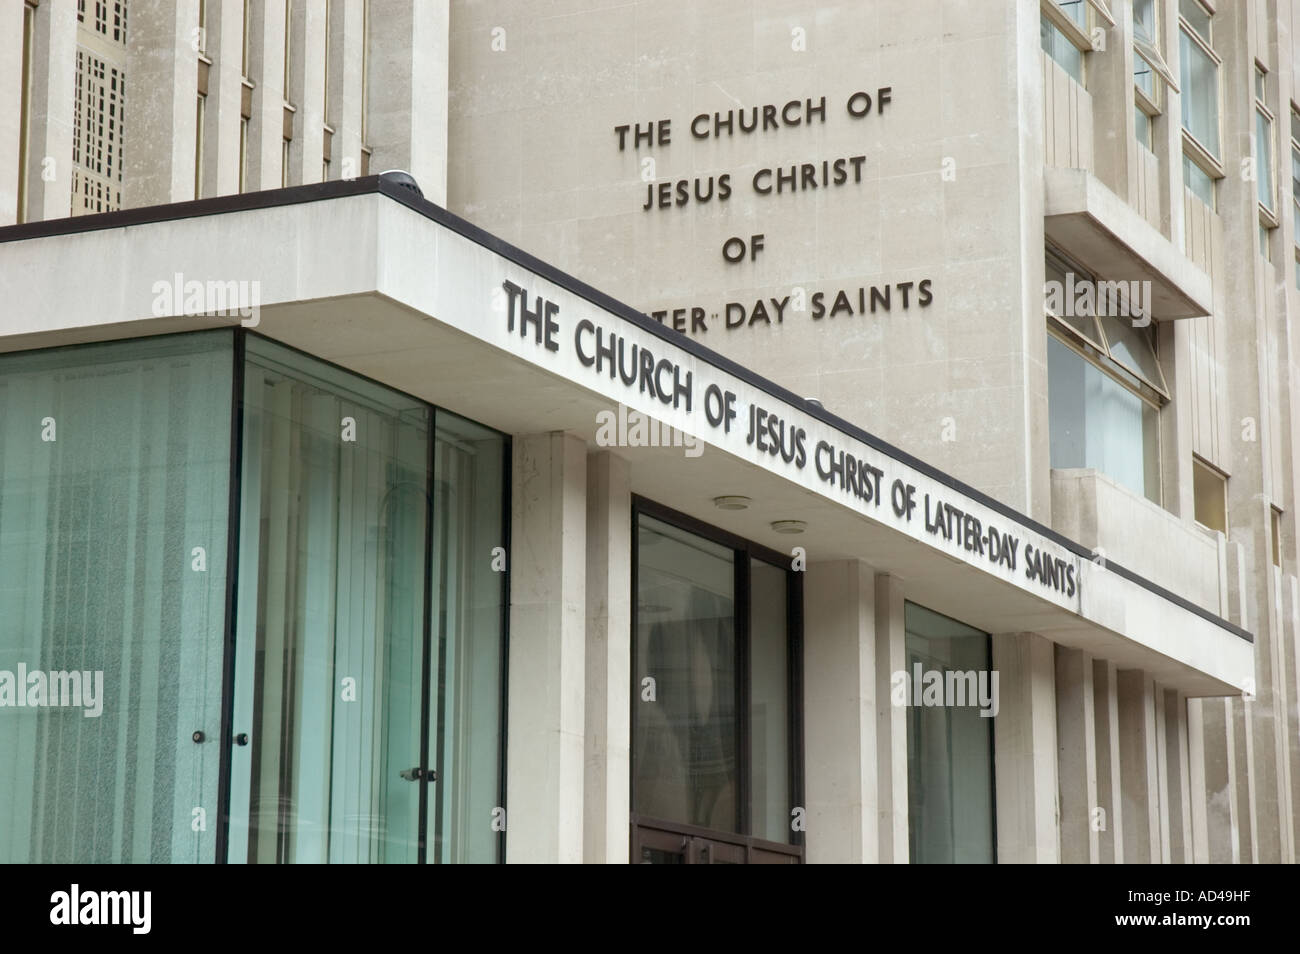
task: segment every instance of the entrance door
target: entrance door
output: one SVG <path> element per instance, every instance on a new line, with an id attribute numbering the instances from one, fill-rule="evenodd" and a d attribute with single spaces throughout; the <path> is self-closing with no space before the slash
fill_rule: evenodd
<path id="1" fill-rule="evenodd" d="M 798 703 L 798 582 L 781 557 L 639 499 L 635 531 L 632 716 L 632 861 L 639 863 L 743 863 L 802 859 Z"/>
<path id="2" fill-rule="evenodd" d="M 503 440 L 498 435 L 439 411 L 364 380 L 251 338 L 245 385 L 231 721 L 227 738 L 230 781 L 226 860 L 237 863 L 410 863 L 499 860 L 502 850 L 500 759 L 503 576 L 478 555 L 502 546 Z"/>
<path id="3" fill-rule="evenodd" d="M 252 360 L 246 370 L 233 712 L 230 749 L 231 782 L 228 861 L 267 863 L 423 862 L 429 787 L 435 783 L 427 758 L 430 716 L 428 598 L 430 409 L 407 397 L 349 380 L 325 381 Z"/>

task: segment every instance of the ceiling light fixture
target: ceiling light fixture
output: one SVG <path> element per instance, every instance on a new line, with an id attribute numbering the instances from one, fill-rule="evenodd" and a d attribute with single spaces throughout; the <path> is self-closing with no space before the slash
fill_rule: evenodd
<path id="1" fill-rule="evenodd" d="M 737 495 L 725 495 L 713 498 L 713 503 L 718 509 L 727 510 L 743 510 L 747 509 L 752 501 L 748 497 Z"/>
<path id="2" fill-rule="evenodd" d="M 777 533 L 786 534 L 799 534 L 804 532 L 807 526 L 806 522 L 799 520 L 779 520 L 771 523 L 771 529 Z"/>

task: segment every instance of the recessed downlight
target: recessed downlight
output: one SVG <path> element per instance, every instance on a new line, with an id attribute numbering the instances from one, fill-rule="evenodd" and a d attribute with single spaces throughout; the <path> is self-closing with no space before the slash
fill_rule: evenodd
<path id="1" fill-rule="evenodd" d="M 775 521 L 770 524 L 772 530 L 778 533 L 785 534 L 799 534 L 804 532 L 807 526 L 806 522 L 799 520 L 781 520 Z"/>
<path id="2" fill-rule="evenodd" d="M 734 495 L 726 495 L 713 498 L 713 503 L 718 509 L 727 510 L 743 510 L 748 508 L 752 502 L 750 498 L 744 496 Z"/>

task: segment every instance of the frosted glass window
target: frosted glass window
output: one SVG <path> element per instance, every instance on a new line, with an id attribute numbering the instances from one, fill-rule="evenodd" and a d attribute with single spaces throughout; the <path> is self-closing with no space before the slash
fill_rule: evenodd
<path id="1" fill-rule="evenodd" d="M 503 500 L 507 442 L 504 436 L 439 409 L 435 414 L 434 517 L 432 554 L 430 683 L 435 711 L 431 713 L 427 763 L 437 768 L 440 780 L 430 788 L 430 863 L 496 861 L 500 833 L 492 827 L 493 809 L 501 804 L 500 773 L 502 726 L 501 697 L 503 668 L 502 619 L 504 574 L 495 569 L 489 555 L 505 544 Z"/>
<path id="2" fill-rule="evenodd" d="M 495 861 L 501 836 L 491 823 L 500 795 L 503 575 L 492 568 L 490 556 L 503 540 L 504 437 L 416 400 L 257 337 L 249 337 L 245 385 L 240 561 L 236 625 L 234 733 L 248 741 L 232 749 L 231 862 L 342 862 Z"/>
<path id="3" fill-rule="evenodd" d="M 5 673 L 91 672 L 78 691 L 82 706 L 0 707 L 0 862 L 79 863 L 214 862 L 219 815 L 218 802 L 234 334 L 218 332 L 0 355 L 0 699 L 5 695 Z M 70 678 L 64 678 L 58 702 L 73 702 Z M 206 830 L 193 831 L 196 809 L 206 812 Z M 92 687 L 103 674 L 97 701 Z"/>
<path id="4" fill-rule="evenodd" d="M 256 338 L 250 338 L 245 380 L 240 568 L 236 620 L 234 733 L 248 740 L 232 749 L 231 862 L 415 862 L 418 858 L 421 783 L 402 778 L 401 772 L 420 765 L 429 410 L 418 402 Z"/>

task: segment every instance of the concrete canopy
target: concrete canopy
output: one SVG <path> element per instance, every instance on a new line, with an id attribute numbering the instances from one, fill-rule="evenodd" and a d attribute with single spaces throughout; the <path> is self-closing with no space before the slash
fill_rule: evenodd
<path id="1" fill-rule="evenodd" d="M 803 546 L 809 561 L 855 558 L 905 581 L 907 597 L 991 633 L 1032 632 L 1146 672 L 1165 685 L 1192 695 L 1236 694 L 1253 673 L 1253 646 L 1242 630 L 1119 566 L 1094 564 L 1088 550 L 530 256 L 407 192 L 373 178 L 0 229 L 0 352 L 238 324 L 239 316 L 205 317 L 158 313 L 154 285 L 176 277 L 258 282 L 260 306 L 255 331 L 515 436 L 563 430 L 595 444 L 599 413 L 623 404 L 707 442 L 702 455 L 688 459 L 680 447 L 621 447 L 615 452 L 631 461 L 632 491 L 783 553 Z M 690 409 L 669 406 L 583 364 L 575 338 L 583 321 L 617 335 L 692 375 L 698 389 Z M 1069 570 L 1079 586 L 1047 588 L 1024 569 L 995 563 L 979 548 L 938 537 L 919 517 L 922 497 L 955 505 L 974 522 L 976 545 L 982 526 L 1015 535 L 1027 559 L 1030 548 Z M 747 408 L 753 405 L 806 432 L 809 465 L 798 470 L 745 442 Z M 884 472 L 874 503 L 816 476 L 811 458 L 823 442 Z M 556 348 L 531 329 L 509 328 L 512 304 L 502 290 L 506 281 L 557 307 Z M 732 433 L 705 423 L 703 394 L 709 385 L 736 396 L 740 411 Z M 916 518 L 898 517 L 889 496 L 894 483 L 915 488 Z M 754 501 L 746 511 L 719 511 L 713 498 L 740 494 Z M 784 519 L 806 522 L 803 535 L 781 535 L 770 524 Z"/>

